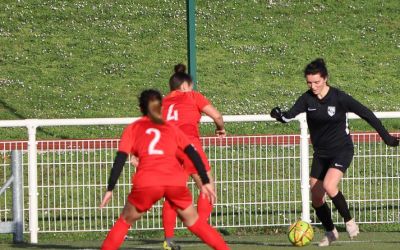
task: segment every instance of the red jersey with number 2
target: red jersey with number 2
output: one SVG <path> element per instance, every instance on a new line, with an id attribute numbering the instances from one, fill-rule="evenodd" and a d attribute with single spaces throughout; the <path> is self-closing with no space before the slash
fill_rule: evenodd
<path id="1" fill-rule="evenodd" d="M 189 138 L 191 140 L 194 138 L 199 139 L 199 124 L 201 117 L 201 110 L 210 103 L 201 93 L 194 91 L 184 92 L 176 90 L 168 94 L 163 100 L 163 108 L 162 115 L 165 120 L 170 122 L 174 124 L 180 128 Z"/>
<path id="2" fill-rule="evenodd" d="M 134 155 L 139 158 L 139 163 L 137 167 L 136 172 L 132 178 L 132 184 L 136 187 L 165 186 L 186 186 L 186 182 L 187 178 L 184 170 L 179 163 L 176 157 L 176 153 L 178 149 L 182 150 L 187 147 L 190 143 L 186 136 L 175 126 L 167 122 L 164 124 L 159 124 L 153 123 L 147 116 L 142 118 L 127 126 L 123 131 L 119 145 L 119 151 Z"/>

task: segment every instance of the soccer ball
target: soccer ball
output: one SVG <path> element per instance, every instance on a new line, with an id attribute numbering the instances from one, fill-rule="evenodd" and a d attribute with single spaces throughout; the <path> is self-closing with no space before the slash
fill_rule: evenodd
<path id="1" fill-rule="evenodd" d="M 304 246 L 308 245 L 312 241 L 314 234 L 314 232 L 312 226 L 307 222 L 299 220 L 291 225 L 289 229 L 288 237 L 290 242 L 295 246 Z"/>

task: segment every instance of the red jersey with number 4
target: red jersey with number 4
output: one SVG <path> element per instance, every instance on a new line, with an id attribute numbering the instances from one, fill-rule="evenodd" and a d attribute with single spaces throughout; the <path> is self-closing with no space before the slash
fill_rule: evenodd
<path id="1" fill-rule="evenodd" d="M 180 128 L 191 140 L 194 138 L 198 139 L 200 135 L 199 134 L 199 124 L 201 117 L 201 110 L 210 103 L 201 93 L 194 91 L 184 92 L 176 90 L 168 94 L 163 100 L 163 108 L 162 115 L 165 120 L 170 122 L 174 124 Z"/>
<path id="2" fill-rule="evenodd" d="M 162 186 L 186 186 L 186 182 L 187 178 L 184 170 L 179 163 L 176 157 L 176 152 L 178 149 L 182 150 L 187 147 L 190 143 L 186 136 L 176 127 L 170 123 L 160 124 L 153 123 L 147 116 L 142 118 L 127 126 L 123 131 L 119 145 L 119 151 L 134 155 L 139 158 L 139 163 L 132 180 L 133 185 L 137 187 Z"/>

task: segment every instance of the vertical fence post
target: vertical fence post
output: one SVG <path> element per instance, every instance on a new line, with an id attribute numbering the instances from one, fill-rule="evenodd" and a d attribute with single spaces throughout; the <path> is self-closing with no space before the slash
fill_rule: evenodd
<path id="1" fill-rule="evenodd" d="M 196 29 L 195 24 L 196 16 L 195 12 L 196 8 L 196 0 L 186 0 L 186 4 L 187 8 L 186 7 L 187 17 L 187 49 L 188 63 L 188 67 L 189 73 L 192 78 L 194 84 L 194 88 L 196 91 L 197 87 L 197 75 L 196 54 Z"/>
<path id="2" fill-rule="evenodd" d="M 19 243 L 23 242 L 23 194 L 22 163 L 22 157 L 21 152 L 17 150 L 13 150 L 11 153 L 11 160 L 12 174 L 14 178 L 13 185 L 13 211 L 14 229 L 13 240 L 15 243 Z"/>
<path id="3" fill-rule="evenodd" d="M 36 130 L 37 126 L 33 119 L 32 124 L 27 125 L 29 138 L 28 144 L 29 158 L 29 165 L 28 169 L 29 177 L 29 224 L 30 238 L 30 242 L 34 244 L 38 243 L 38 202 L 37 179 L 37 153 Z"/>
<path id="4" fill-rule="evenodd" d="M 300 175 L 301 183 L 301 188 L 302 210 L 302 215 L 301 219 L 304 221 L 311 222 L 310 217 L 310 200 L 309 169 L 309 146 L 308 139 L 309 141 L 308 128 L 305 114 L 302 114 L 299 119 L 301 131 L 300 140 L 301 141 L 300 146 L 301 171 Z"/>

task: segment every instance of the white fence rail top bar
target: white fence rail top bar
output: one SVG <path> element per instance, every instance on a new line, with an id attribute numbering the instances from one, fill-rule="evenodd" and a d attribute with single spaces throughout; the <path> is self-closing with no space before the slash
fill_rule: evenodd
<path id="1" fill-rule="evenodd" d="M 14 120 L 0 120 L 0 127 L 23 127 L 32 126 L 36 127 L 49 126 L 62 126 L 85 125 L 123 125 L 131 123 L 139 118 L 81 118 L 77 119 L 36 119 Z M 223 117 L 225 122 L 263 122 L 274 121 L 276 120 L 269 115 L 225 115 Z M 379 118 L 398 118 L 400 112 L 373 112 Z M 201 117 L 201 123 L 209 123 L 214 121 L 206 116 Z M 353 113 L 349 113 L 348 119 L 359 119 L 359 117 Z M 301 119 L 302 115 L 296 116 L 296 120 Z"/>

